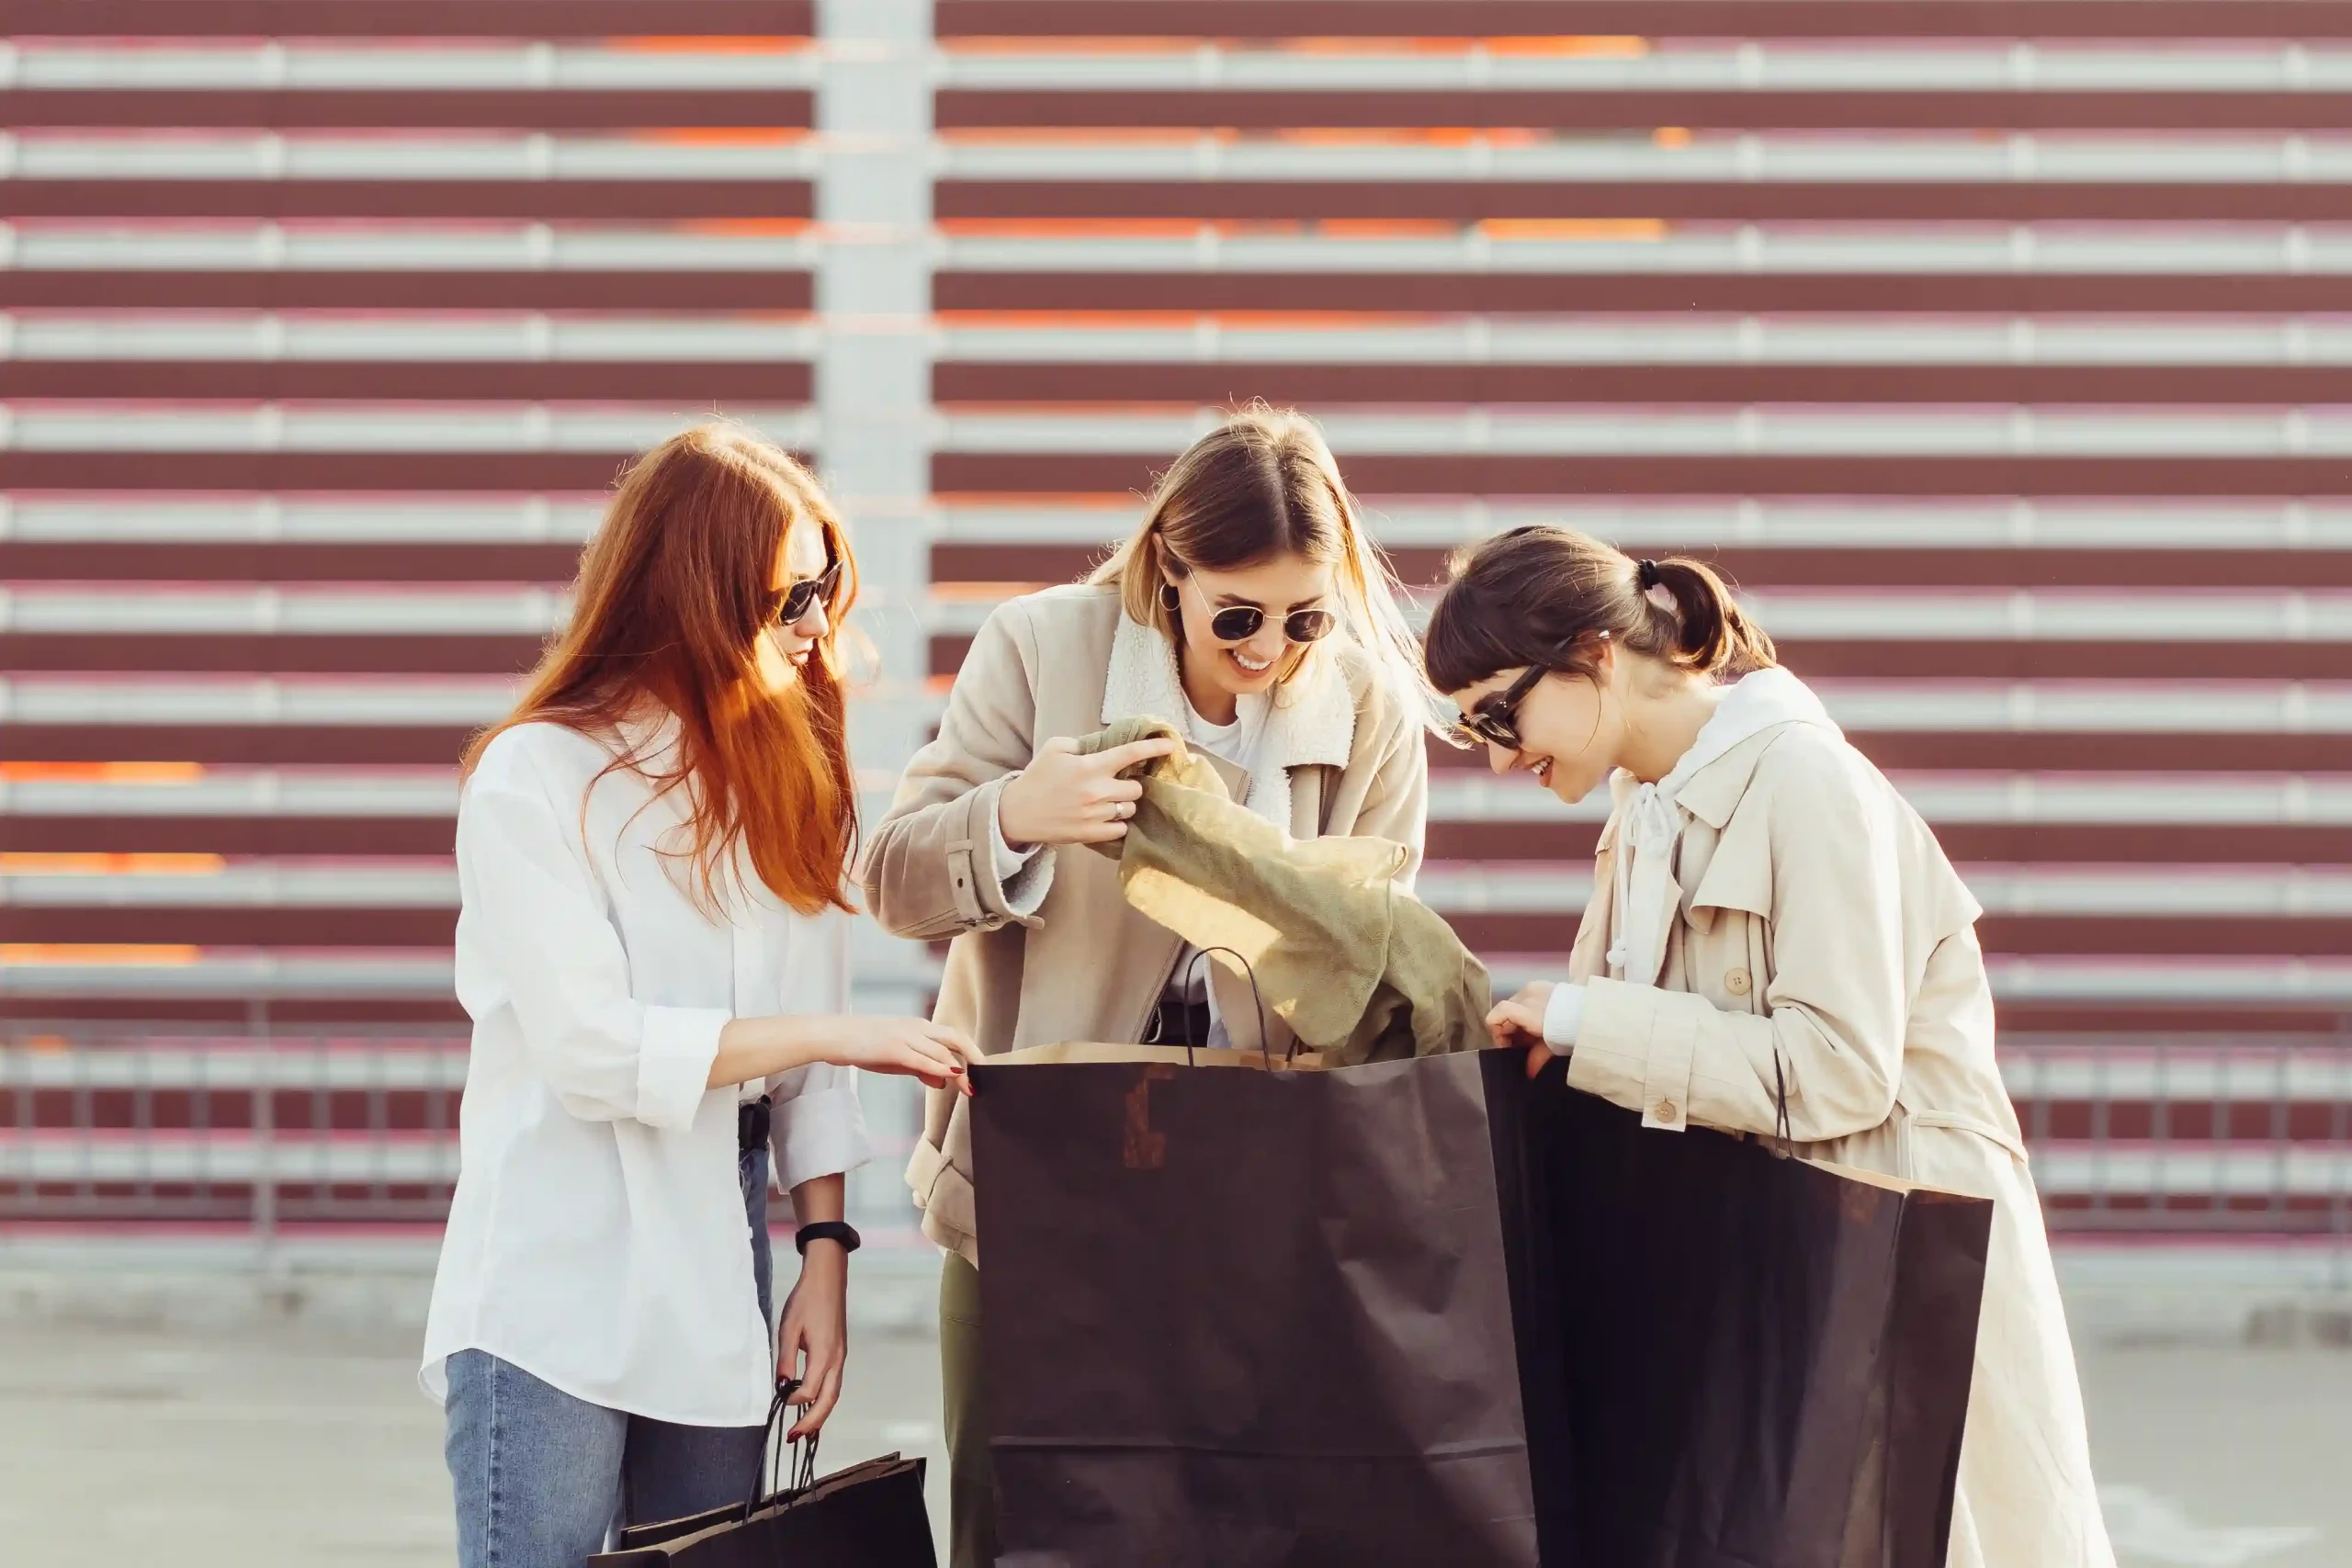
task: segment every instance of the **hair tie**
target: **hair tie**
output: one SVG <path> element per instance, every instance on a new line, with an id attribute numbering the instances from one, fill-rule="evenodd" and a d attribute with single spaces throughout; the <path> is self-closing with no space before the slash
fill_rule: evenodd
<path id="1" fill-rule="evenodd" d="M 1653 559 L 1644 558 L 1636 563 L 1637 584 L 1646 601 L 1656 608 L 1669 615 L 1678 614 L 1679 606 L 1670 589 L 1664 584 L 1659 568 Z"/>

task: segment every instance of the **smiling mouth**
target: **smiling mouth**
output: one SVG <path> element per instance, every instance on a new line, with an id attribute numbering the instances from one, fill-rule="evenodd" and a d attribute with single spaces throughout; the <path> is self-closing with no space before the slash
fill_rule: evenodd
<path id="1" fill-rule="evenodd" d="M 1555 763 L 1554 759 L 1547 757 L 1529 765 L 1530 770 L 1543 787 L 1550 788 L 1552 782 L 1552 777 Z"/>
<path id="2" fill-rule="evenodd" d="M 1229 650 L 1229 657 L 1246 672 L 1252 675 L 1262 674 L 1272 668 L 1274 662 L 1272 659 L 1261 662 L 1254 662 L 1238 649 Z"/>

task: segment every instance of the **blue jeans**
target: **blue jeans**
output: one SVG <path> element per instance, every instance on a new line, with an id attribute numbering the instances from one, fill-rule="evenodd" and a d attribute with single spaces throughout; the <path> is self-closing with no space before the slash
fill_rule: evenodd
<path id="1" fill-rule="evenodd" d="M 755 1483 L 764 1449 L 765 1428 L 685 1427 L 598 1406 L 567 1394 L 486 1351 L 465 1350 L 448 1358 L 446 1454 L 454 1484 L 460 1568 L 578 1568 L 621 1525 L 676 1518 L 745 1498 Z M 741 1173 L 752 1232 L 754 1276 L 763 1314 L 773 1325 L 771 1255 L 765 1212 L 770 1156 L 764 1148 L 742 1153 Z"/>

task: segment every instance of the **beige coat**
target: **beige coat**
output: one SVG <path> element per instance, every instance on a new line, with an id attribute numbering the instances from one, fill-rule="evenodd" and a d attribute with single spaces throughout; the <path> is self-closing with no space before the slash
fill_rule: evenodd
<path id="1" fill-rule="evenodd" d="M 1995 1221 L 1949 1561 L 1955 1568 L 2110 1568 L 2114 1561 L 2093 1487 L 2076 1369 L 2019 1125 L 1996 1066 L 1993 996 L 1973 924 L 1981 911 L 1925 824 L 1867 760 L 1828 728 L 1797 722 L 1762 730 L 1693 773 L 1677 798 L 1690 818 L 1679 842 L 1657 987 L 1629 985 L 1604 973 L 1615 903 L 1613 861 L 1631 780 L 1617 778 L 1618 807 L 1599 842 L 1594 890 L 1571 959 L 1571 977 L 1589 987 L 1568 1074 L 1571 1085 L 1644 1113 L 1645 1125 L 1677 1132 L 1692 1123 L 1763 1135 L 1774 1131 L 1776 1055 L 1799 1153 L 1994 1199 Z"/>
<path id="2" fill-rule="evenodd" d="M 1123 897 L 1116 862 L 1099 853 L 1043 852 L 1007 887 L 999 882 L 990 849 L 993 818 L 1003 785 L 1049 738 L 1084 736 L 1108 724 L 1150 715 L 1184 728 L 1185 708 L 1171 646 L 1161 634 L 1125 618 L 1115 589 L 1077 584 L 1013 599 L 990 616 L 965 658 L 936 739 L 915 756 L 870 846 L 863 881 L 870 908 L 898 936 L 951 942 L 935 1016 L 969 1032 L 986 1053 L 1070 1041 L 1132 1042 L 1139 1039 L 1177 960 L 1182 939 L 1133 909 Z M 1274 792 L 1267 811 L 1297 839 L 1367 833 L 1408 845 L 1407 885 L 1417 868 L 1425 833 L 1428 769 L 1419 719 L 1379 683 L 1362 652 L 1337 638 L 1320 647 L 1270 715 L 1255 781 L 1211 757 L 1235 799 L 1260 803 L 1252 790 Z M 978 1263 L 967 1115 L 959 1097 L 933 1092 L 908 1175 L 930 1237 Z M 1233 1046 L 1259 1049 L 1258 1014 L 1246 987 L 1210 964 L 1211 983 Z M 1273 1020 L 1274 1050 L 1289 1045 L 1288 1030 Z"/>

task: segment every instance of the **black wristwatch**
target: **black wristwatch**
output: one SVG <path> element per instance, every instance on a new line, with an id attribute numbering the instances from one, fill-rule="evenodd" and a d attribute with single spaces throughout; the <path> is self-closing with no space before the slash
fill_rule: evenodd
<path id="1" fill-rule="evenodd" d="M 794 1239 L 797 1250 L 804 1258 L 811 1242 L 830 1240 L 841 1244 L 845 1253 L 853 1253 L 862 1246 L 862 1238 L 854 1228 L 844 1221 L 824 1221 L 801 1225 L 797 1229 Z"/>

